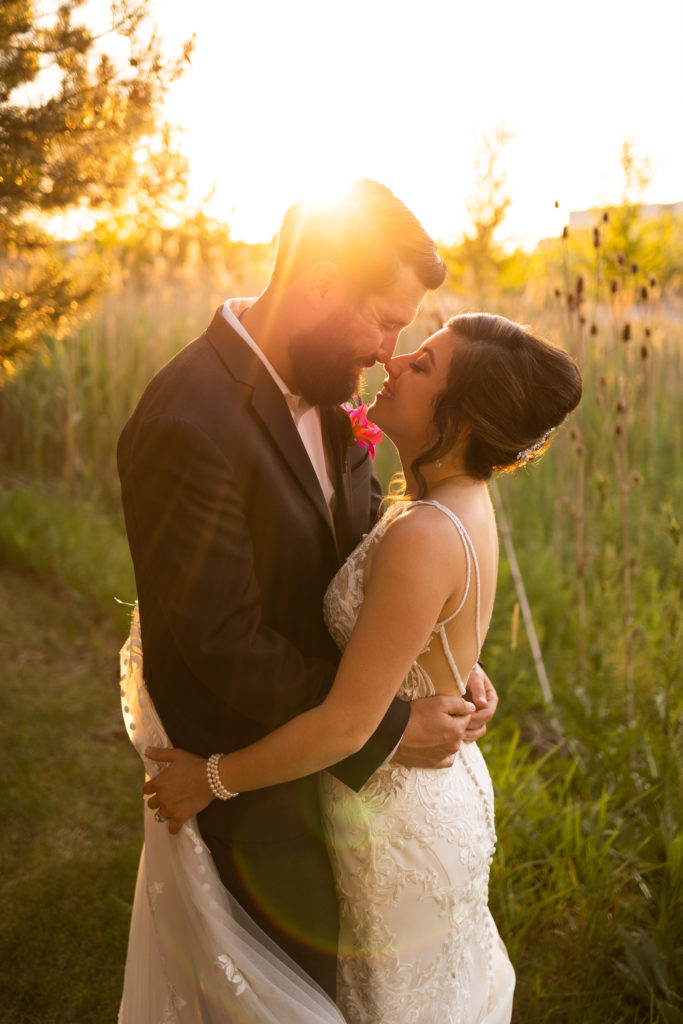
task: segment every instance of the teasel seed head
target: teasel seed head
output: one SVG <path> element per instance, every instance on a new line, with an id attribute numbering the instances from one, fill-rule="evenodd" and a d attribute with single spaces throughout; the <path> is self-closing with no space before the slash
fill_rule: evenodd
<path id="1" fill-rule="evenodd" d="M 632 274 L 635 275 L 639 272 L 639 267 L 638 263 L 634 261 L 634 262 L 631 263 L 630 269 Z"/>
<path id="2" fill-rule="evenodd" d="M 583 275 L 578 275 L 576 280 L 576 284 L 575 288 L 577 296 L 582 294 L 584 290 L 584 280 Z"/>
<path id="3" fill-rule="evenodd" d="M 615 426 L 614 431 L 614 435 L 617 437 L 622 437 L 624 432 L 622 424 L 618 422 Z"/>
<path id="4" fill-rule="evenodd" d="M 623 414 L 627 411 L 627 406 L 625 400 L 619 399 L 615 404 L 615 411 L 619 414 Z"/>
<path id="5" fill-rule="evenodd" d="M 643 483 L 643 478 L 641 474 L 637 471 L 633 471 L 631 475 L 631 484 L 634 486 L 638 486 Z"/>
<path id="6" fill-rule="evenodd" d="M 564 240 L 568 239 L 569 235 L 569 231 L 568 226 L 564 225 L 562 232 L 562 239 Z"/>
<path id="7" fill-rule="evenodd" d="M 585 316 L 586 315 L 582 314 L 579 317 L 579 323 L 583 326 L 585 325 L 587 321 Z"/>
<path id="8" fill-rule="evenodd" d="M 649 282 L 650 288 L 655 288 L 657 281 L 656 283 L 656 279 L 653 275 L 649 277 Z"/>
<path id="9" fill-rule="evenodd" d="M 593 247 L 597 250 L 600 246 L 601 242 L 600 235 L 600 231 L 598 227 L 593 227 Z"/>
<path id="10" fill-rule="evenodd" d="M 602 388 L 606 388 L 608 381 L 607 382 L 607 377 L 603 374 L 601 374 L 598 379 L 598 383 Z"/>
<path id="11" fill-rule="evenodd" d="M 567 304 L 569 311 L 573 311 L 575 307 L 575 295 L 571 292 L 567 294 Z"/>
<path id="12" fill-rule="evenodd" d="M 649 354 L 648 348 L 644 343 L 640 348 L 640 359 L 644 362 L 648 360 Z"/>
<path id="13" fill-rule="evenodd" d="M 556 199 L 554 202 L 554 207 L 555 209 L 559 209 L 560 204 L 558 200 Z"/>
<path id="14" fill-rule="evenodd" d="M 648 289 L 646 286 L 642 286 L 640 292 L 641 298 L 643 301 L 647 301 L 648 299 L 649 294 Z"/>
<path id="15" fill-rule="evenodd" d="M 649 339 L 651 335 L 651 330 L 649 326 L 645 326 L 644 331 L 645 337 Z"/>
<path id="16" fill-rule="evenodd" d="M 580 442 L 575 445 L 574 449 L 575 453 L 578 457 L 583 457 L 585 449 L 583 445 Z"/>
<path id="17" fill-rule="evenodd" d="M 598 328 L 596 323 L 592 322 L 590 326 L 590 335 L 595 337 L 598 333 Z"/>
<path id="18" fill-rule="evenodd" d="M 619 254 L 618 252 L 616 259 L 617 259 L 617 263 L 620 268 L 623 268 L 625 264 L 625 258 L 624 254 L 620 252 Z"/>
<path id="19" fill-rule="evenodd" d="M 610 290 L 612 294 L 616 294 L 618 290 L 618 281 L 615 279 L 611 279 L 609 283 L 610 287 Z"/>
<path id="20" fill-rule="evenodd" d="M 554 292 L 554 296 L 556 300 L 562 299 L 561 298 L 561 291 L 559 287 L 555 287 Z"/>
<path id="21" fill-rule="evenodd" d="M 609 223 L 609 211 L 605 210 L 602 215 L 602 222 L 605 223 Z"/>
<path id="22" fill-rule="evenodd" d="M 594 404 L 599 407 L 602 407 L 604 403 L 604 397 L 600 392 L 596 392 L 594 396 Z"/>
<path id="23" fill-rule="evenodd" d="M 569 432 L 569 436 L 572 441 L 576 441 L 578 439 L 579 435 L 579 431 L 574 427 L 572 427 Z"/>
<path id="24" fill-rule="evenodd" d="M 623 342 L 627 342 L 631 340 L 631 326 L 628 322 L 624 324 L 621 335 L 621 339 Z"/>

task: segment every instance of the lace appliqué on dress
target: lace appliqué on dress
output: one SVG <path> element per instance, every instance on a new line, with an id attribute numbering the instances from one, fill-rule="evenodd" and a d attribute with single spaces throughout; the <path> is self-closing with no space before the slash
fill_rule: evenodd
<path id="1" fill-rule="evenodd" d="M 340 942 L 338 976 L 338 1002 L 349 1024 L 505 1024 L 510 1018 L 514 974 L 500 944 L 488 907 L 488 878 L 495 845 L 492 784 L 477 744 L 462 745 L 450 770 L 409 769 L 392 762 L 380 767 L 357 794 L 327 772 L 320 777 L 323 815 L 340 903 Z M 395 514 L 392 510 L 354 551 L 329 586 L 324 603 L 325 620 L 338 646 L 343 650 L 351 634 L 364 598 L 365 563 L 370 546 L 380 537 Z M 407 700 L 435 694 L 431 679 L 416 661 L 402 683 L 398 696 Z"/>
<path id="2" fill-rule="evenodd" d="M 230 984 L 234 986 L 236 995 L 240 995 L 245 991 L 247 984 L 243 976 L 239 971 L 232 960 L 228 955 L 224 954 L 217 958 L 217 964 Z"/>
<path id="3" fill-rule="evenodd" d="M 246 1021 L 261 1024 L 343 1024 L 340 1013 L 328 997 L 245 915 L 223 886 L 210 853 L 192 817 L 176 836 L 170 836 L 165 825 L 156 821 L 152 810 L 144 803 L 145 844 L 140 862 L 132 917 L 119 1024 L 223 1024 L 227 1021 Z M 146 746 L 171 746 L 142 677 L 142 653 L 137 606 L 128 639 L 121 653 L 121 695 L 123 715 L 130 739 L 143 759 L 148 776 L 164 767 L 143 757 Z"/>

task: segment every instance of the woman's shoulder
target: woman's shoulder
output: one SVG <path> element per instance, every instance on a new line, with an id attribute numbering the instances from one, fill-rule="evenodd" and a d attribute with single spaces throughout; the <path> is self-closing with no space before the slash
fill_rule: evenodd
<path id="1" fill-rule="evenodd" d="M 395 552 L 403 548 L 418 548 L 425 558 L 432 557 L 436 559 L 453 557 L 459 565 L 466 537 L 475 548 L 483 544 L 486 548 L 496 537 L 495 513 L 487 493 L 484 500 L 449 501 L 429 498 L 401 502 L 398 509 L 392 508 L 384 518 L 386 522 L 382 538 L 384 550 L 390 547 Z"/>
<path id="2" fill-rule="evenodd" d="M 404 501 L 390 509 L 381 520 L 383 527 L 377 543 L 377 552 L 380 557 L 400 557 L 411 560 L 418 556 L 422 561 L 439 563 L 457 549 L 454 543 L 454 526 L 449 517 L 435 505 L 424 502 L 412 501 Z"/>

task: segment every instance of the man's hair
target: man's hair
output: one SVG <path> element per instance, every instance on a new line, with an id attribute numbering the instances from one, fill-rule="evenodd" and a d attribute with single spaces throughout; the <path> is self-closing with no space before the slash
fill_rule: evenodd
<path id="1" fill-rule="evenodd" d="M 368 179 L 360 179 L 353 182 L 334 204 L 318 204 L 301 200 L 289 208 L 284 216 L 279 235 L 276 255 L 271 275 L 271 283 L 284 283 L 318 260 L 329 260 L 336 265 L 353 291 L 360 295 L 381 291 L 392 284 L 403 265 L 412 268 L 425 289 L 434 290 L 442 284 L 446 274 L 446 268 L 437 251 L 435 244 L 412 213 L 387 187 Z"/>

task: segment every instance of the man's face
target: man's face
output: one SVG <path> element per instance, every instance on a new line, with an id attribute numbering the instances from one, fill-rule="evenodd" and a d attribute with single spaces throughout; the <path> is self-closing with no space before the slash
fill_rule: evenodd
<path id="1" fill-rule="evenodd" d="M 288 351 L 295 390 L 313 405 L 335 405 L 347 400 L 358 391 L 362 371 L 378 361 L 387 362 L 393 354 L 400 332 L 414 320 L 426 290 L 410 267 L 402 267 L 391 286 L 381 292 L 369 294 L 357 301 L 342 303 L 311 330 L 291 337 Z"/>

